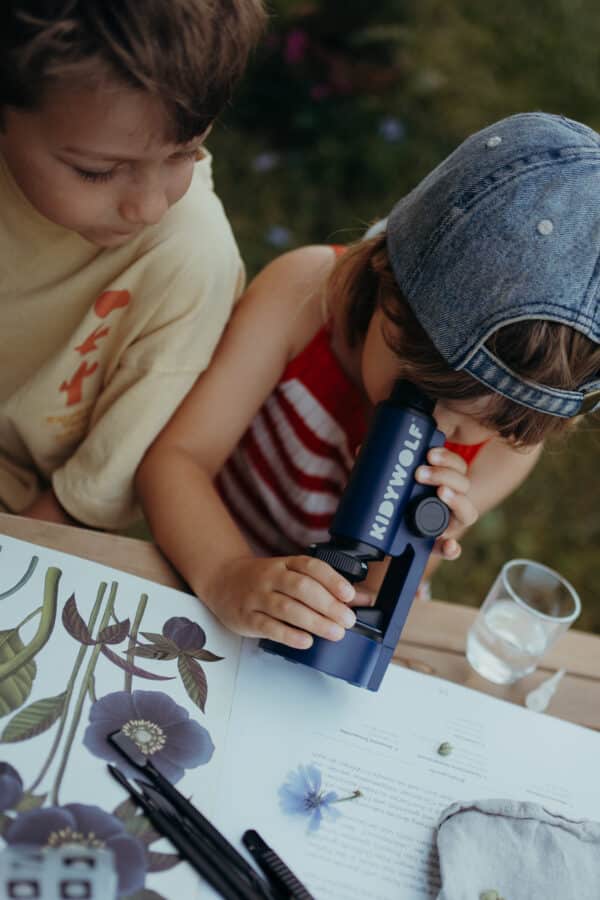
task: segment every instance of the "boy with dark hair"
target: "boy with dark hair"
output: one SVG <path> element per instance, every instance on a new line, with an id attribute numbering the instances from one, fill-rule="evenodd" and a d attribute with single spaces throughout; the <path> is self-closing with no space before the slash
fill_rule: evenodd
<path id="1" fill-rule="evenodd" d="M 243 282 L 243 267 L 231 230 L 212 185 L 210 156 L 202 147 L 213 121 L 230 97 L 266 20 L 261 0 L 44 0 L 6 0 L 0 12 L 0 329 L 0 509 L 57 521 L 74 519 L 94 527 L 121 528 L 137 517 L 132 478 L 143 454 L 208 363 Z"/>

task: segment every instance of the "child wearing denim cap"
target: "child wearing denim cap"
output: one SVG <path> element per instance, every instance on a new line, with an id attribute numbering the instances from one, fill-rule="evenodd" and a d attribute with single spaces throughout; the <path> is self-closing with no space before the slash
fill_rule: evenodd
<path id="1" fill-rule="evenodd" d="M 301 554 L 308 543 L 323 541 L 374 404 L 386 399 L 396 378 L 408 378 L 436 400 L 434 415 L 447 440 L 416 473 L 419 481 L 433 485 L 452 512 L 451 524 L 435 545 L 441 558 L 456 559 L 460 534 L 522 482 L 537 461 L 544 439 L 563 430 L 600 400 L 600 136 L 587 127 L 557 116 L 538 113 L 513 116 L 473 135 L 394 207 L 386 223 L 343 252 L 327 247 L 306 247 L 277 258 L 253 281 L 234 316 L 214 360 L 144 460 L 136 481 L 157 541 L 194 590 L 227 626 L 243 634 L 267 637 L 296 648 L 310 647 L 313 634 L 336 641 L 353 622 L 354 588 L 324 562 Z"/>
<path id="2" fill-rule="evenodd" d="M 66 522 L 70 517 L 94 527 L 124 527 L 137 516 L 132 477 L 144 453 L 210 359 L 243 281 L 243 267 L 231 230 L 211 182 L 211 158 L 202 146 L 215 118 L 227 102 L 265 23 L 260 0 L 4 0 L 0 13 L 0 329 L 0 510 Z"/>

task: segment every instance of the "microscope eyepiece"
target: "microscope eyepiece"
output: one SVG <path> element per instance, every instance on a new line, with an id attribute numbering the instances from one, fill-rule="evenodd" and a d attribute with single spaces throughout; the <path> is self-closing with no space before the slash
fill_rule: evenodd
<path id="1" fill-rule="evenodd" d="M 431 399 L 412 383 L 403 379 L 399 379 L 395 384 L 393 388 L 388 401 L 395 406 L 403 407 L 411 407 L 427 415 L 431 415 L 435 405 L 435 401 Z"/>

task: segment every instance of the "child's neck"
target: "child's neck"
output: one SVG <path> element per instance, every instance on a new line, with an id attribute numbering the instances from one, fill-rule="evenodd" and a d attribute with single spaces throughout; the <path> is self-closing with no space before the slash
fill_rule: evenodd
<path id="1" fill-rule="evenodd" d="M 345 311 L 343 302 L 338 302 L 337 308 L 330 309 L 331 335 L 331 348 L 340 366 L 348 378 L 363 392 L 362 375 L 362 357 L 363 343 L 362 339 L 355 347 L 350 345 L 346 336 Z"/>

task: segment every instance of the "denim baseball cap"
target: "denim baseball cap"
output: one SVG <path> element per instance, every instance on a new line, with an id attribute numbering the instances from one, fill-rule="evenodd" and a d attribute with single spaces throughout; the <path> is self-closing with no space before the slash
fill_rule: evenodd
<path id="1" fill-rule="evenodd" d="M 393 208 L 386 225 L 388 254 L 395 278 L 420 324 L 451 369 L 467 371 L 481 382 L 518 403 L 552 415 L 568 417 L 600 407 L 600 374 L 573 391 L 553 388 L 522 378 L 486 349 L 485 342 L 500 326 L 533 318 L 565 323 L 600 344 L 600 134 L 579 123 L 559 116 L 541 113 L 513 115 L 469 137 Z"/>

